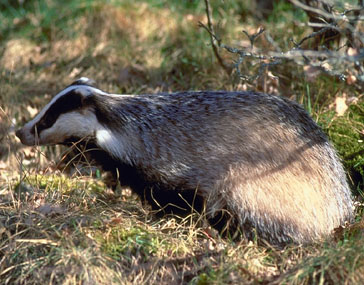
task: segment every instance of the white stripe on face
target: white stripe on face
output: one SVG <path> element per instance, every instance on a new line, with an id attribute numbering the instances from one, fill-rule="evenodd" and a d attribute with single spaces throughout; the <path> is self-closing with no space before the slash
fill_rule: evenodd
<path id="1" fill-rule="evenodd" d="M 40 123 L 53 104 L 59 100 L 62 96 L 66 96 L 71 92 L 77 89 L 80 95 L 86 96 L 92 93 L 96 93 L 102 95 L 106 95 L 108 94 L 96 88 L 84 85 L 71 85 L 63 90 L 54 97 L 33 119 L 24 125 L 22 129 L 17 132 L 23 144 L 29 145 L 42 144 L 49 144 L 46 139 L 40 139 L 42 137 L 40 133 L 36 134 L 34 132 L 34 127 Z M 70 127 L 75 124 L 70 123 Z M 48 128 L 53 130 L 53 127 Z M 49 130 L 47 133 L 53 131 Z M 54 134 L 56 137 L 57 135 L 55 132 Z M 40 140 L 38 142 L 38 135 Z M 46 131 L 45 128 L 42 132 Z M 63 141 L 58 141 L 59 143 Z M 51 143 L 56 143 L 55 141 Z"/>
<path id="2" fill-rule="evenodd" d="M 81 114 L 79 111 L 74 111 L 63 114 L 61 114 L 55 123 L 49 128 L 43 130 L 39 135 L 39 145 L 50 144 L 57 144 L 65 142 L 68 139 L 73 137 L 75 138 L 82 139 L 88 137 L 92 137 L 95 135 L 96 131 L 103 128 L 99 123 L 97 119 L 95 114 L 90 110 L 83 110 Z"/>

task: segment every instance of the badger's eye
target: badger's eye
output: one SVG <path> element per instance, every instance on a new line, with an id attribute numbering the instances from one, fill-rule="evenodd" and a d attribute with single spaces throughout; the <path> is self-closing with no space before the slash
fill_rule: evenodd
<path id="1" fill-rule="evenodd" d="M 37 132 L 38 134 L 45 129 L 50 128 L 55 122 L 57 118 L 58 117 L 54 116 L 51 112 L 47 112 L 44 117 L 37 123 L 35 125 L 32 131 L 33 135 L 34 134 Z"/>

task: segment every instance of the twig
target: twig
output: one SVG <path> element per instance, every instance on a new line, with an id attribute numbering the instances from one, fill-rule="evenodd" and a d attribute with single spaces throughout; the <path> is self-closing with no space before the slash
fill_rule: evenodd
<path id="1" fill-rule="evenodd" d="M 294 43 L 296 47 L 300 47 L 303 43 L 305 41 L 311 38 L 325 34 L 327 31 L 335 29 L 338 30 L 340 30 L 336 27 L 331 25 L 323 28 L 316 32 L 314 32 L 309 35 L 305 37 L 298 43 L 292 42 Z"/>
<path id="2" fill-rule="evenodd" d="M 215 56 L 217 59 L 219 63 L 228 75 L 230 75 L 231 71 L 229 67 L 225 64 L 218 51 L 218 47 L 220 46 L 221 40 L 215 34 L 211 18 L 211 7 L 209 1 L 210 0 L 205 0 L 205 4 L 206 12 L 208 23 L 208 27 L 202 23 L 200 21 L 199 23 L 200 27 L 202 27 L 209 32 L 210 36 L 211 43 Z"/>
<path id="3" fill-rule="evenodd" d="M 247 31 L 243 30 L 243 33 L 249 38 L 251 46 L 251 49 L 253 49 L 254 42 L 256 39 L 257 38 L 265 31 L 265 29 L 261 27 L 258 32 L 252 35 L 249 35 Z"/>
<path id="4" fill-rule="evenodd" d="M 327 19 L 340 20 L 353 20 L 351 19 L 359 20 L 363 20 L 363 17 L 358 17 L 360 18 L 354 17 L 349 17 L 345 15 L 349 12 L 346 12 L 345 12 L 339 15 L 335 15 L 333 14 L 318 8 L 316 8 L 306 5 L 301 2 L 297 0 L 289 0 L 292 4 L 306 11 L 308 11 L 316 14 L 322 16 Z M 362 7 L 355 9 L 351 9 L 351 11 L 350 12 L 355 11 L 359 11 L 363 10 L 363 7 Z"/>

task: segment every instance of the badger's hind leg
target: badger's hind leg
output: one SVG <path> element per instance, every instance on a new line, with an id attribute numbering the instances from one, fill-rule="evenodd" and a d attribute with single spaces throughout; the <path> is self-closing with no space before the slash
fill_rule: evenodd
<path id="1" fill-rule="evenodd" d="M 183 189 L 183 190 L 176 189 L 172 189 L 158 185 L 144 187 L 143 192 L 138 194 L 144 202 L 148 202 L 152 209 L 155 215 L 159 216 L 159 217 L 172 215 L 177 216 L 183 218 L 194 213 L 201 213 L 203 209 L 204 202 L 202 197 L 196 189 L 190 190 Z"/>
<path id="2" fill-rule="evenodd" d="M 258 238 L 276 245 L 293 242 L 303 244 L 329 237 L 333 230 L 341 225 L 346 221 L 352 220 L 350 193 L 346 183 L 345 178 L 341 178 L 344 172 L 333 154 L 323 155 L 325 148 L 311 147 L 288 164 L 274 168 L 264 165 L 259 168 L 254 165 L 246 165 L 232 167 L 226 175 L 214 185 L 207 203 L 210 213 L 210 217 L 215 217 L 220 209 L 227 209 L 238 221 L 244 236 L 250 238 L 255 231 Z M 336 168 L 331 166 L 336 162 Z M 262 167 L 266 171 L 260 171 Z"/>
<path id="3" fill-rule="evenodd" d="M 234 240 L 239 240 L 244 236 L 248 237 L 246 238 L 251 238 L 251 236 L 246 236 L 243 232 L 242 234 L 241 228 L 238 221 L 237 220 L 228 210 L 224 209 L 221 210 L 217 212 L 216 212 L 214 216 L 208 218 L 208 221 L 211 226 L 212 227 L 219 232 L 220 235 L 224 238 L 228 238 Z"/>

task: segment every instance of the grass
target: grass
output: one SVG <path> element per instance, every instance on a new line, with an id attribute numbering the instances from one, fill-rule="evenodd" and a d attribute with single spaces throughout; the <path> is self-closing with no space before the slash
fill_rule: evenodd
<path id="1" fill-rule="evenodd" d="M 203 1 L 167 1 L 163 0 L 137 1 L 46 1 L 31 0 L 23 2 L 5 1 L 0 4 L 0 254 L 0 284 L 74 284 L 79 283 L 102 284 L 185 284 L 360 284 L 364 278 L 364 246 L 361 197 L 364 183 L 364 162 L 363 143 L 364 101 L 361 91 L 346 82 L 339 82 L 322 75 L 311 81 L 306 81 L 301 69 L 293 65 L 276 66 L 271 72 L 280 79 L 278 83 L 267 77 L 252 83 L 240 82 L 229 76 L 219 67 L 213 55 L 206 32 L 198 27 L 198 21 L 206 22 Z M 303 247 L 292 245 L 279 249 L 249 241 L 235 242 L 221 238 L 202 221 L 191 217 L 184 220 L 174 219 L 156 219 L 147 207 L 143 207 L 130 190 L 118 187 L 116 192 L 111 191 L 106 176 L 93 166 L 77 164 L 75 168 L 69 160 L 72 154 L 60 147 L 23 147 L 15 137 L 14 130 L 32 117 L 56 93 L 79 76 L 87 76 L 96 80 L 101 88 L 111 92 L 134 93 L 186 90 L 220 89 L 231 90 L 253 89 L 275 93 L 295 99 L 303 105 L 329 136 L 339 152 L 353 186 L 353 192 L 358 196 L 357 223 L 333 235 L 333 239 Z M 248 46 L 249 42 L 241 31 L 255 32 L 260 25 L 264 25 L 282 50 L 290 47 L 290 37 L 301 38 L 308 30 L 299 23 L 305 22 L 305 15 L 281 1 L 268 19 L 258 19 L 252 16 L 254 9 L 245 1 L 213 1 L 214 20 L 219 23 L 217 30 L 227 45 Z M 348 98 L 348 108 L 343 116 L 338 116 L 335 107 L 335 99 L 346 94 Z M 263 50 L 272 48 L 262 36 L 257 41 L 258 48 Z M 254 66 L 248 63 L 242 66 L 243 73 L 254 73 Z M 232 62 L 233 56 L 221 50 L 221 54 L 227 62 Z"/>

